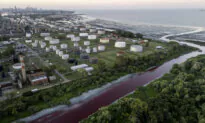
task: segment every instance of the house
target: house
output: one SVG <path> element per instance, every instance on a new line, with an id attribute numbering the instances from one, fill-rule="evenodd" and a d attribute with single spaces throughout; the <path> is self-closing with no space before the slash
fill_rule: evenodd
<path id="1" fill-rule="evenodd" d="M 126 42 L 122 41 L 119 41 L 115 42 L 115 47 L 118 48 L 125 48 L 126 46 Z"/>
<path id="2" fill-rule="evenodd" d="M 98 58 L 90 58 L 89 62 L 92 64 L 97 64 L 98 62 Z"/>
<path id="3" fill-rule="evenodd" d="M 47 51 L 45 52 L 50 52 L 50 48 L 48 47 L 47 46 L 45 50 Z"/>
<path id="4" fill-rule="evenodd" d="M 80 45 L 76 42 L 74 42 L 74 47 L 78 47 Z"/>
<path id="5" fill-rule="evenodd" d="M 93 47 L 93 53 L 97 53 L 97 48 L 95 47 Z"/>
<path id="6" fill-rule="evenodd" d="M 59 51 L 59 54 L 58 54 L 61 58 L 63 55 L 63 51 Z"/>
<path id="7" fill-rule="evenodd" d="M 37 47 L 37 43 L 32 43 L 32 47 Z"/>
<path id="8" fill-rule="evenodd" d="M 109 43 L 109 38 L 101 38 L 100 41 L 100 43 Z"/>
<path id="9" fill-rule="evenodd" d="M 86 53 L 82 54 L 80 54 L 80 59 L 86 59 L 84 60 L 89 59 L 89 55 Z"/>
<path id="10" fill-rule="evenodd" d="M 143 47 L 140 45 L 131 45 L 130 47 L 130 51 L 133 52 L 142 52 L 143 51 Z"/>
<path id="11" fill-rule="evenodd" d="M 117 56 L 120 57 L 118 56 L 122 56 L 126 53 L 122 51 L 120 51 L 116 53 Z"/>

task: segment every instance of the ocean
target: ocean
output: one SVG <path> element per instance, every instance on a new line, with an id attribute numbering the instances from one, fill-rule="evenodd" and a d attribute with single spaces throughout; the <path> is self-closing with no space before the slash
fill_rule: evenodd
<path id="1" fill-rule="evenodd" d="M 93 23 L 95 23 L 103 25 L 107 25 L 107 27 L 118 28 L 124 29 L 130 31 L 144 34 L 147 38 L 158 39 L 161 37 L 165 35 L 173 34 L 177 34 L 191 31 L 195 30 L 199 28 L 205 28 L 205 11 L 204 11 L 197 9 L 185 9 L 183 10 L 78 10 L 77 13 L 84 14 L 88 16 L 93 18 L 105 20 L 106 21 L 97 21 Z M 184 37 L 184 39 L 199 40 L 204 40 L 205 38 L 205 33 L 203 30 L 202 32 L 194 34 Z"/>
<path id="2" fill-rule="evenodd" d="M 185 9 L 183 10 L 78 10 L 77 12 L 88 15 L 92 17 L 98 18 L 101 19 L 118 21 L 123 23 L 132 24 L 137 24 L 141 23 L 154 24 L 173 25 L 178 26 L 186 26 L 201 27 L 205 27 L 205 11 L 202 11 L 198 9 Z"/>

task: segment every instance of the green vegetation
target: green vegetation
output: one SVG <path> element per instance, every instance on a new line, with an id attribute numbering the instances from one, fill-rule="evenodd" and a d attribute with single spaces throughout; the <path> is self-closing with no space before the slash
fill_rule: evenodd
<path id="1" fill-rule="evenodd" d="M 105 123 L 109 122 L 114 123 L 134 123 L 138 122 L 143 123 L 172 123 L 176 122 L 185 123 L 205 123 L 205 85 L 205 55 L 203 55 L 190 59 L 181 65 L 175 64 L 172 69 L 170 73 L 165 75 L 161 78 L 153 82 L 147 86 L 137 88 L 135 92 L 132 94 L 119 100 L 118 102 L 106 107 L 101 108 L 99 111 L 92 115 L 87 119 L 80 122 L 84 123 L 88 123 L 92 122 L 99 123 Z"/>
<path id="2" fill-rule="evenodd" d="M 116 61 L 115 65 L 110 68 L 106 67 L 106 63 L 100 60 L 99 62 L 95 67 L 95 72 L 90 76 L 84 77 L 83 71 L 79 74 L 78 79 L 68 83 L 50 88 L 34 93 L 28 92 L 23 94 L 23 96 L 14 99 L 10 97 L 10 99 L 0 103 L 0 122 L 5 123 L 10 122 L 17 119 L 28 116 L 43 109 L 51 107 L 62 104 L 70 104 L 70 98 L 78 96 L 82 94 L 82 93 L 92 89 L 100 87 L 108 82 L 115 80 L 120 77 L 130 73 L 134 73 L 138 71 L 146 69 L 154 65 L 158 65 L 163 62 L 172 58 L 191 51 L 195 50 L 197 49 L 186 46 L 181 46 L 176 43 L 170 43 L 170 50 L 168 50 L 166 54 L 161 53 L 157 51 L 157 56 L 154 51 L 152 55 L 143 56 L 135 59 L 127 57 L 119 57 Z M 155 96 L 155 90 L 151 89 L 148 89 L 147 92 L 143 93 L 144 95 L 151 96 Z M 126 61 L 121 62 L 121 58 Z M 144 104 L 139 104 L 139 106 L 144 106 Z M 176 50 L 175 48 L 180 49 L 182 50 Z M 160 63 L 154 63 L 158 61 Z M 136 100 L 139 101 L 141 100 Z"/>

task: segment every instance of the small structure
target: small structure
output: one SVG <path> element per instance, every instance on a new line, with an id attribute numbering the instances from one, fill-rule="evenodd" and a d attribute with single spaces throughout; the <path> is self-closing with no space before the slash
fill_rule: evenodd
<path id="1" fill-rule="evenodd" d="M 100 38 L 100 43 L 109 43 L 109 38 L 102 38 L 101 40 Z"/>
<path id="2" fill-rule="evenodd" d="M 133 52 L 142 52 L 143 51 L 143 47 L 140 45 L 131 45 L 130 47 L 130 51 Z"/>
<path id="3" fill-rule="evenodd" d="M 68 45 L 66 44 L 62 44 L 60 45 L 61 49 L 67 49 L 68 47 Z"/>
<path id="4" fill-rule="evenodd" d="M 71 70 L 75 71 L 79 69 L 88 67 L 88 65 L 86 64 L 80 64 L 82 65 L 73 66 L 72 65 Z"/>
<path id="5" fill-rule="evenodd" d="M 98 47 L 98 51 L 105 51 L 105 46 L 103 45 L 99 45 Z"/>
<path id="6" fill-rule="evenodd" d="M 28 71 L 26 72 L 28 80 L 29 80 L 32 85 L 34 85 L 43 84 L 48 82 L 48 77 L 47 79 L 46 73 L 39 69 L 40 70 L 36 70 Z"/>
<path id="7" fill-rule="evenodd" d="M 91 45 L 90 44 L 90 41 L 84 41 L 84 45 L 87 46 Z"/>
<path id="8" fill-rule="evenodd" d="M 69 57 L 69 55 L 68 54 L 64 54 L 63 56 L 62 54 L 62 58 L 63 60 L 67 60 Z"/>
<path id="9" fill-rule="evenodd" d="M 41 38 L 42 37 L 46 37 L 50 36 L 50 33 L 40 33 Z"/>
<path id="10" fill-rule="evenodd" d="M 90 40 L 94 40 L 98 38 L 97 37 L 96 35 L 88 35 L 88 39 Z"/>
<path id="11" fill-rule="evenodd" d="M 125 48 L 126 46 L 126 42 L 122 41 L 119 41 L 115 42 L 115 47 L 118 48 Z"/>

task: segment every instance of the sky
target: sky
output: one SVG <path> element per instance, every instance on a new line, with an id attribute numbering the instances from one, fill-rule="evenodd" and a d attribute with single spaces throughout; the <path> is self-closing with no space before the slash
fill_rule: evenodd
<path id="1" fill-rule="evenodd" d="M 205 0 L 0 0 L 0 8 L 3 8 L 14 7 L 15 5 L 20 8 L 30 6 L 30 7 L 34 7 L 46 9 L 63 9 L 67 10 L 72 9 L 165 9 L 186 8 L 205 8 Z"/>

